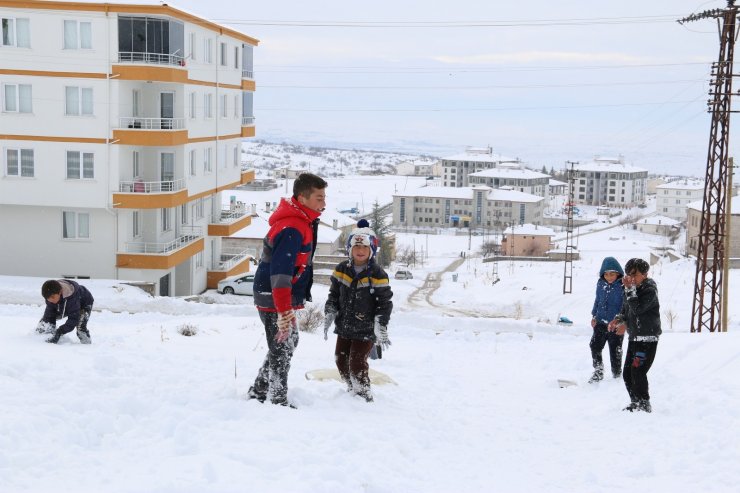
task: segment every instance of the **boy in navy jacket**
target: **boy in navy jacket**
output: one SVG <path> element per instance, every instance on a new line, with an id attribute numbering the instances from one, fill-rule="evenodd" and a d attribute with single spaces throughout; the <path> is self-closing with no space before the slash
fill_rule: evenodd
<path id="1" fill-rule="evenodd" d="M 91 339 L 87 324 L 91 314 L 94 300 L 89 290 L 72 280 L 62 279 L 64 280 L 48 280 L 42 284 L 42 295 L 46 302 L 46 306 L 44 314 L 36 329 L 40 333 L 53 333 L 52 337 L 48 338 L 46 342 L 57 344 L 61 337 L 75 329 L 81 344 L 91 344 Z M 56 329 L 56 320 L 67 317 L 67 321 L 60 327 Z"/>
<path id="2" fill-rule="evenodd" d="M 291 359 L 299 338 L 295 310 L 302 309 L 304 301 L 311 301 L 310 291 L 313 278 L 312 261 L 316 246 L 316 235 L 318 227 L 318 219 L 326 204 L 325 195 L 326 181 L 313 174 L 303 173 L 294 182 L 293 195 L 289 200 L 284 198 L 269 219 L 270 228 L 263 242 L 263 253 L 255 275 L 254 286 L 254 301 L 266 333 L 268 352 L 255 380 L 248 392 L 248 397 L 263 402 L 269 397 L 273 404 L 295 407 L 287 401 L 287 382 Z"/>
<path id="3" fill-rule="evenodd" d="M 613 257 L 606 257 L 602 262 L 597 283 L 595 299 L 591 312 L 592 316 L 591 325 L 593 329 L 593 333 L 590 344 L 594 372 L 588 383 L 594 383 L 604 379 L 604 367 L 602 359 L 603 348 L 608 343 L 609 347 L 611 370 L 614 378 L 619 378 L 621 374 L 621 364 L 623 336 L 608 330 L 608 325 L 621 310 L 623 301 L 623 292 L 622 279 L 624 272 L 618 261 Z"/>

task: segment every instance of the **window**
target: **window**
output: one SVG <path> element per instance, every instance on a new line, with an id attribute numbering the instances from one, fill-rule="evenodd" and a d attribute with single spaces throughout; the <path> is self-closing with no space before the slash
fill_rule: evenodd
<path id="1" fill-rule="evenodd" d="M 204 62 L 207 63 L 212 63 L 212 59 L 213 55 L 212 51 L 213 49 L 213 39 L 209 38 L 205 39 L 204 40 Z"/>
<path id="2" fill-rule="evenodd" d="M 64 20 L 64 32 L 63 49 L 91 49 L 92 47 L 91 22 L 80 22 L 73 20 Z"/>
<path id="3" fill-rule="evenodd" d="M 195 119 L 196 117 L 196 98 L 197 96 L 195 92 L 191 92 L 189 96 L 189 118 L 191 119 Z"/>
<path id="4" fill-rule="evenodd" d="M 240 47 L 236 46 L 234 48 L 234 67 L 235 69 L 239 69 L 239 48 Z"/>
<path id="5" fill-rule="evenodd" d="M 195 267 L 198 268 L 202 268 L 204 265 L 204 253 L 205 252 L 201 251 L 195 255 Z"/>
<path id="6" fill-rule="evenodd" d="M 139 112 L 141 96 L 139 89 L 133 89 L 132 92 L 132 116 L 136 117 L 140 117 L 140 110 Z"/>
<path id="7" fill-rule="evenodd" d="M 226 118 L 228 117 L 227 104 L 227 96 L 228 95 L 224 94 L 220 96 L 220 112 L 221 118 Z"/>
<path id="8" fill-rule="evenodd" d="M 211 173 L 212 171 L 212 149 L 208 146 L 204 151 L 204 172 L 207 173 Z"/>
<path id="9" fill-rule="evenodd" d="M 94 178 L 94 153 L 85 153 L 77 151 L 67 151 L 66 156 L 66 179 L 90 179 Z"/>
<path id="10" fill-rule="evenodd" d="M 6 149 L 6 175 L 9 176 L 30 177 L 34 177 L 34 153 L 33 149 Z"/>
<path id="11" fill-rule="evenodd" d="M 227 64 L 227 44 L 225 43 L 220 43 L 220 65 L 222 66 L 226 66 Z"/>
<path id="12" fill-rule="evenodd" d="M 213 116 L 213 95 L 209 93 L 208 94 L 204 94 L 204 118 L 212 118 Z"/>
<path id="13" fill-rule="evenodd" d="M 170 209 L 166 208 L 162 208 L 161 211 L 161 219 L 162 231 L 165 232 L 170 230 L 171 228 L 171 224 Z"/>
<path id="14" fill-rule="evenodd" d="M 75 86 L 67 86 L 65 89 L 65 114 L 69 116 L 77 116 L 81 115 L 88 116 L 93 115 L 93 99 L 92 88 L 83 88 Z"/>
<path id="15" fill-rule="evenodd" d="M 180 214 L 181 224 L 183 225 L 187 225 L 188 223 L 188 204 L 182 204 L 180 207 Z"/>
<path id="16" fill-rule="evenodd" d="M 190 34 L 189 32 L 189 50 L 190 54 L 189 55 L 191 60 L 194 61 L 196 60 L 196 34 L 195 32 L 191 32 Z"/>
<path id="17" fill-rule="evenodd" d="M 192 149 L 190 152 L 189 162 L 190 176 L 196 176 L 196 150 Z"/>
<path id="18" fill-rule="evenodd" d="M 240 163 L 239 156 L 239 147 L 240 146 L 236 145 L 233 148 L 233 166 L 235 167 L 239 167 Z"/>
<path id="19" fill-rule="evenodd" d="M 202 198 L 197 200 L 195 206 L 195 210 L 196 218 L 201 220 L 204 216 L 204 198 L 203 200 Z"/>
<path id="20" fill-rule="evenodd" d="M 4 17 L 0 19 L 0 28 L 2 32 L 2 46 L 12 46 L 24 48 L 30 48 L 30 22 L 28 18 L 8 18 Z"/>
<path id="21" fill-rule="evenodd" d="M 234 118 L 239 118 L 240 95 L 234 95 Z"/>
<path id="22" fill-rule="evenodd" d="M 132 232 L 132 237 L 137 238 L 141 236 L 142 227 L 141 214 L 139 210 L 133 211 Z"/>
<path id="23" fill-rule="evenodd" d="M 63 239 L 89 239 L 90 235 L 90 221 L 88 213 L 81 213 L 69 211 L 63 211 Z"/>
<path id="24" fill-rule="evenodd" d="M 32 86 L 29 84 L 3 84 L 3 111 L 7 112 L 28 113 L 32 113 Z"/>
<path id="25" fill-rule="evenodd" d="M 132 175 L 134 179 L 140 177 L 140 159 L 139 152 L 137 151 L 133 151 L 132 158 Z"/>

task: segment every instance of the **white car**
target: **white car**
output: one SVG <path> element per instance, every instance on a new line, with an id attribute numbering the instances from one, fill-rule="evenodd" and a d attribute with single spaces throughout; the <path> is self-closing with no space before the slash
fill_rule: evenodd
<path id="1" fill-rule="evenodd" d="M 219 293 L 226 294 L 253 295 L 254 274 L 243 274 L 229 277 L 218 282 L 217 289 Z"/>

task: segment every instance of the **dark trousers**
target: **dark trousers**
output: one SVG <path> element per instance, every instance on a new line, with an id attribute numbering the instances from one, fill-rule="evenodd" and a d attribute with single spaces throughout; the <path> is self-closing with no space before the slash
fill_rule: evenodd
<path id="1" fill-rule="evenodd" d="M 335 349 L 335 359 L 336 365 L 343 380 L 348 385 L 348 389 L 353 390 L 357 393 L 363 395 L 367 395 L 370 391 L 369 366 L 367 360 L 371 350 L 374 345 L 373 341 L 365 341 L 346 339 L 338 336 Z"/>
<path id="2" fill-rule="evenodd" d="M 604 367 L 602 357 L 602 352 L 605 346 L 608 342 L 610 357 L 610 361 L 612 374 L 618 376 L 621 370 L 622 364 L 622 347 L 624 335 L 618 335 L 614 332 L 608 332 L 606 323 L 598 322 L 594 328 L 592 337 L 590 342 L 590 346 L 594 369 L 603 373 Z"/>
<path id="3" fill-rule="evenodd" d="M 268 351 L 264 361 L 259 370 L 251 391 L 257 395 L 267 397 L 268 393 L 273 404 L 287 404 L 288 377 L 292 356 L 298 344 L 299 337 L 297 329 L 293 329 L 287 340 L 279 344 L 275 339 L 278 330 L 277 323 L 277 313 L 260 311 L 259 315 L 264 326 L 268 347 Z"/>
<path id="4" fill-rule="evenodd" d="M 624 365 L 623 378 L 632 403 L 636 403 L 642 401 L 649 401 L 649 388 L 647 374 L 653 363 L 657 349 L 657 342 L 641 342 L 629 341 Z M 635 354 L 639 352 L 645 353 L 645 359 L 635 367 Z"/>
<path id="5" fill-rule="evenodd" d="M 80 314 L 76 327 L 65 327 L 64 325 L 56 329 L 54 339 L 57 340 L 63 335 L 68 333 L 75 329 L 78 337 L 81 340 L 86 337 L 89 342 L 90 338 L 90 334 L 87 325 L 93 308 L 92 304 L 87 306 L 81 307 Z"/>

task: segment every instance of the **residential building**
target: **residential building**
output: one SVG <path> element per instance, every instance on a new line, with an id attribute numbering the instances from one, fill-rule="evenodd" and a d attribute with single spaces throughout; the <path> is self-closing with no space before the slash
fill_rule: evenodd
<path id="1" fill-rule="evenodd" d="M 468 178 L 470 186 L 483 185 L 493 188 L 509 189 L 540 196 L 547 200 L 549 197 L 549 185 L 551 178 L 549 175 L 521 167 L 495 167 L 485 170 L 469 173 Z"/>
<path id="2" fill-rule="evenodd" d="M 607 158 L 596 156 L 592 161 L 574 165 L 575 177 L 575 183 L 574 198 L 577 203 L 591 205 L 605 205 L 615 207 L 632 207 L 645 203 L 647 178 L 648 172 L 644 169 L 625 164 L 622 156 L 615 158 Z"/>
<path id="3" fill-rule="evenodd" d="M 637 230 L 643 233 L 666 236 L 679 233 L 681 221 L 676 220 L 665 216 L 657 215 L 644 218 L 635 223 Z"/>
<path id="4" fill-rule="evenodd" d="M 551 178 L 549 180 L 549 195 L 564 195 L 569 192 L 568 183 L 564 182 Z"/>
<path id="5" fill-rule="evenodd" d="M 399 163 L 396 167 L 397 174 L 405 176 L 415 176 L 438 177 L 442 176 L 442 166 L 440 161 L 410 160 Z"/>
<path id="6" fill-rule="evenodd" d="M 700 181 L 693 181 L 684 179 L 663 184 L 656 187 L 656 211 L 662 215 L 681 222 L 686 221 L 687 215 L 687 207 L 689 203 L 702 200 L 704 191 L 704 183 Z"/>
<path id="7" fill-rule="evenodd" d="M 0 222 L 5 232 L 0 260 L 0 273 L 21 276 L 103 278 L 155 283 L 159 295 L 187 295 L 201 292 L 224 277 L 248 271 L 250 258 L 243 252 L 224 250 L 221 239 L 249 225 L 251 217 L 241 208 L 222 209 L 221 192 L 253 180 L 254 171 L 241 167 L 241 140 L 255 135 L 253 108 L 253 49 L 258 43 L 257 39 L 164 4 L 131 4 L 0 0 L 2 34 L 0 78 L 2 105 L 0 137 L 2 144 L 0 188 Z"/>
<path id="8" fill-rule="evenodd" d="M 555 231 L 549 228 L 531 224 L 525 224 L 519 226 L 509 227 L 504 230 L 501 245 L 501 256 L 507 256 L 520 257 L 524 256 L 529 257 L 545 257 L 554 246 L 551 239 L 555 236 Z"/>
<path id="9" fill-rule="evenodd" d="M 445 227 L 504 228 L 513 224 L 541 224 L 542 220 L 544 201 L 543 197 L 512 190 L 494 189 L 484 186 L 472 187 L 425 187 L 407 192 L 393 194 L 393 225 L 401 227 Z"/>
<path id="10" fill-rule="evenodd" d="M 520 168 L 521 164 L 520 160 L 507 157 L 498 154 L 494 154 L 491 147 L 479 148 L 474 148 L 468 147 L 464 153 L 447 157 L 441 160 L 442 172 L 442 185 L 446 187 L 466 187 L 471 185 L 469 174 L 494 168 L 503 168 L 507 167 L 516 168 Z"/>
<path id="11" fill-rule="evenodd" d="M 730 240 L 729 253 L 725 252 L 725 257 L 730 259 L 730 267 L 735 268 L 740 267 L 740 196 L 732 196 L 731 201 L 726 204 L 731 209 L 730 230 Z M 698 241 L 701 223 L 703 199 L 698 201 L 690 203 L 687 207 L 686 240 L 686 255 L 697 256 L 698 252 Z M 714 209 L 716 212 L 716 205 Z"/>

